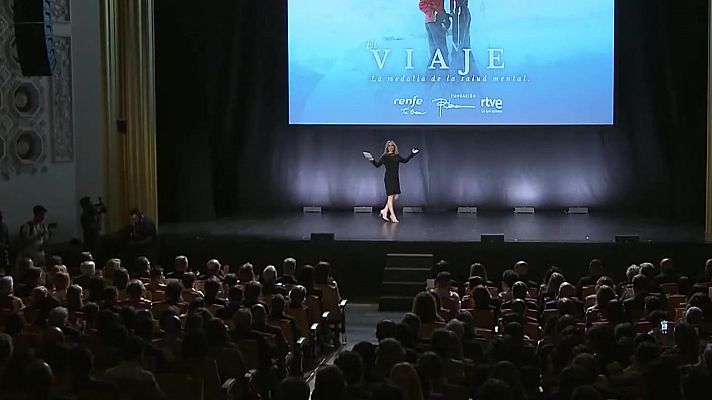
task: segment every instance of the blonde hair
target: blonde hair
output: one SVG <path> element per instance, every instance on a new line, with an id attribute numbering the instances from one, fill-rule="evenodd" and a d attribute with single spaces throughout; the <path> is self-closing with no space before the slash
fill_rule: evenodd
<path id="1" fill-rule="evenodd" d="M 403 391 L 403 400 L 422 400 L 424 399 L 418 375 L 414 367 L 410 364 L 406 362 L 402 362 L 393 366 L 390 372 L 390 377 L 393 382 L 397 386 Z"/>
<path id="2" fill-rule="evenodd" d="M 394 147 L 394 152 L 391 154 L 399 154 L 398 147 L 395 141 L 391 139 L 386 142 L 384 146 L 384 154 L 389 154 L 388 151 L 388 147 L 391 143 Z"/>
<path id="3" fill-rule="evenodd" d="M 107 280 L 113 281 L 114 272 L 120 268 L 121 268 L 121 260 L 116 258 L 108 259 L 105 264 L 102 273 L 102 275 L 106 281 Z"/>

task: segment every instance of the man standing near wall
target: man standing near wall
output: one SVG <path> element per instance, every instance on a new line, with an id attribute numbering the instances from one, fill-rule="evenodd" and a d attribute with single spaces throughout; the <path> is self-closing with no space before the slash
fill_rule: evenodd
<path id="1" fill-rule="evenodd" d="M 27 257 L 31 258 L 35 266 L 41 267 L 45 266 L 46 261 L 45 248 L 51 237 L 51 229 L 54 228 L 53 224 L 48 225 L 44 223 L 46 213 L 47 209 L 40 205 L 36 205 L 33 209 L 33 219 L 22 225 L 20 229 L 20 238 L 21 244 L 18 256 L 18 260 Z M 19 273 L 25 272 L 23 271 L 16 271 Z"/>

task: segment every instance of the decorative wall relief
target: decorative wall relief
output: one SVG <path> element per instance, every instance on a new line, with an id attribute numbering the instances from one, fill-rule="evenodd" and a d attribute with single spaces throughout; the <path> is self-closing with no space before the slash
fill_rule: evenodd
<path id="1" fill-rule="evenodd" d="M 18 174 L 43 172 L 51 167 L 50 162 L 61 163 L 74 161 L 74 145 L 71 46 L 71 37 L 55 35 L 54 39 L 57 56 L 57 67 L 52 77 L 26 77 L 21 74 L 14 33 L 12 0 L 0 0 L 0 181 L 9 179 Z M 52 11 L 54 24 L 70 24 L 70 0 L 54 0 Z"/>

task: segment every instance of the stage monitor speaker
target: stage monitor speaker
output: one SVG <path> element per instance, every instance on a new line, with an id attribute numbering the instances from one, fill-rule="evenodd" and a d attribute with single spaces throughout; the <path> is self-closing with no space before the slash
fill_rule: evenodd
<path id="1" fill-rule="evenodd" d="M 533 214 L 536 212 L 535 211 L 534 207 L 515 207 L 514 209 L 514 213 L 517 214 Z"/>
<path id="2" fill-rule="evenodd" d="M 22 74 L 26 76 L 51 76 L 57 62 L 54 48 L 51 9 L 51 0 L 15 0 L 14 5 L 14 22 L 16 45 Z"/>
<path id="3" fill-rule="evenodd" d="M 307 206 L 303 207 L 303 213 L 322 213 L 322 208 L 319 206 Z"/>
<path id="4" fill-rule="evenodd" d="M 615 238 L 615 242 L 620 244 L 624 244 L 639 243 L 640 239 L 639 235 L 616 235 Z"/>
<path id="5" fill-rule="evenodd" d="M 421 207 L 403 207 L 403 213 L 423 213 L 423 208 Z"/>
<path id="6" fill-rule="evenodd" d="M 373 213 L 373 207 L 369 206 L 355 206 L 357 207 L 353 207 L 353 212 L 356 213 L 366 213 L 370 214 Z"/>
<path id="7" fill-rule="evenodd" d="M 504 234 L 482 234 L 481 237 L 481 242 L 487 244 L 499 244 L 504 243 Z"/>
<path id="8" fill-rule="evenodd" d="M 459 215 L 460 214 L 476 214 L 479 212 L 478 211 L 477 207 L 458 207 L 457 211 Z"/>
<path id="9" fill-rule="evenodd" d="M 334 233 L 311 233 L 311 241 L 322 242 L 334 241 Z"/>

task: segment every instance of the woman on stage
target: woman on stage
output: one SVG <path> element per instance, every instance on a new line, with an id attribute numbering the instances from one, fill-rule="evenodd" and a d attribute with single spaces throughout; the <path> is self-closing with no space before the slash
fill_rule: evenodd
<path id="1" fill-rule="evenodd" d="M 377 168 L 384 164 L 386 169 L 384 179 L 385 186 L 387 197 L 387 201 L 384 207 L 380 212 L 381 218 L 388 222 L 390 213 L 390 221 L 395 223 L 399 222 L 394 211 L 394 203 L 397 199 L 400 193 L 399 172 L 399 164 L 408 162 L 420 151 L 416 148 L 412 148 L 410 153 L 407 157 L 403 157 L 399 154 L 397 144 L 392 140 L 388 140 L 385 145 L 384 152 L 376 162 L 370 152 L 364 152 L 364 156 Z"/>

